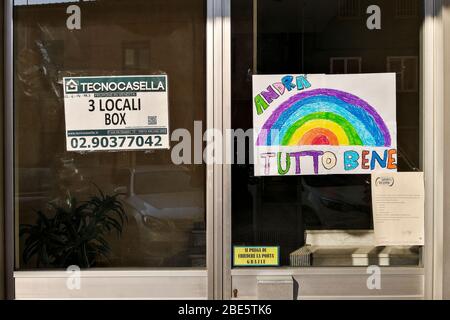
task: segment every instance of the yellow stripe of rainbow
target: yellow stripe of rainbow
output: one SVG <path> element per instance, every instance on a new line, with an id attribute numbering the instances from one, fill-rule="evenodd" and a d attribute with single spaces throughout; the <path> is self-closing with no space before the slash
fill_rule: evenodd
<path id="1" fill-rule="evenodd" d="M 329 120 L 319 119 L 317 120 L 312 120 L 307 122 L 295 131 L 295 132 L 289 141 L 289 146 L 294 146 L 298 145 L 298 143 L 307 132 L 313 129 L 318 128 L 326 128 L 333 132 L 336 136 L 339 142 L 339 145 L 344 146 L 348 146 L 350 145 L 348 137 L 343 128 L 336 123 Z"/>

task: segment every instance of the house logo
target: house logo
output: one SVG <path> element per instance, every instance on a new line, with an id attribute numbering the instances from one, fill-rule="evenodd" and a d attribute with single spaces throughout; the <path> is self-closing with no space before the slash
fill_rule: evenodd
<path id="1" fill-rule="evenodd" d="M 78 83 L 73 79 L 69 79 L 71 80 L 66 81 L 65 85 L 65 89 L 66 93 L 77 93 L 78 91 Z"/>

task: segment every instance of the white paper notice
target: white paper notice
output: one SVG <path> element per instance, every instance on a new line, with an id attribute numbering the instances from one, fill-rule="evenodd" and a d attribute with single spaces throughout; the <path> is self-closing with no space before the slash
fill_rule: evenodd
<path id="1" fill-rule="evenodd" d="M 67 150 L 78 152 L 103 151 L 123 151 L 161 149 L 169 149 L 168 85 L 167 75 L 159 75 L 135 76 L 116 76 L 78 77 L 64 78 L 64 94 L 66 129 Z"/>
<path id="2" fill-rule="evenodd" d="M 375 241 L 377 246 L 420 246 L 424 245 L 424 180 L 423 173 L 415 172 L 406 172 L 402 173 L 376 173 L 372 174 L 372 192 L 373 212 Z"/>

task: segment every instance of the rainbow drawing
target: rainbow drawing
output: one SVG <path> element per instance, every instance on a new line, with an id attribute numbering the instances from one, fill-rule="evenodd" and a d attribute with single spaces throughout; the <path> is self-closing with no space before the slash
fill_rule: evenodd
<path id="1" fill-rule="evenodd" d="M 391 147 L 392 141 L 390 133 L 383 119 L 372 106 L 363 100 L 349 93 L 332 89 L 316 89 L 298 93 L 280 105 L 271 115 L 262 127 L 257 140 L 257 146 L 292 146 L 307 145 L 352 146 L 383 147 Z"/>

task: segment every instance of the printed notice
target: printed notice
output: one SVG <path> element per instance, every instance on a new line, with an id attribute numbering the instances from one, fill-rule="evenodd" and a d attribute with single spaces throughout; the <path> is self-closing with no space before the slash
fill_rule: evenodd
<path id="1" fill-rule="evenodd" d="M 165 149 L 169 148 L 168 88 L 167 75 L 151 75 L 149 76 L 119 76 L 97 77 L 76 77 L 64 78 L 64 94 L 67 150 L 79 152 L 102 151 L 115 151 Z"/>
<path id="2" fill-rule="evenodd" d="M 235 267 L 244 267 L 267 266 L 280 266 L 279 251 L 279 247 L 248 247 L 234 246 L 234 252 L 233 263 Z"/>
<path id="3" fill-rule="evenodd" d="M 373 212 L 375 240 L 377 246 L 420 246 L 424 245 L 424 180 L 423 173 L 415 172 L 406 172 L 402 173 L 376 173 L 372 174 L 372 190 Z"/>

